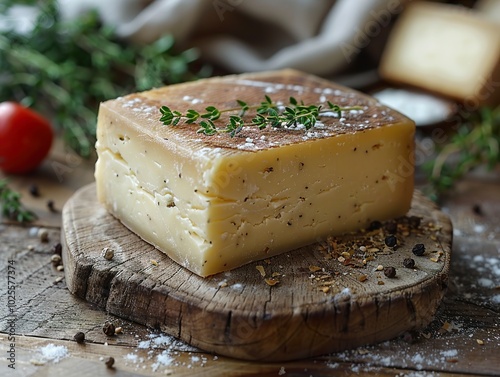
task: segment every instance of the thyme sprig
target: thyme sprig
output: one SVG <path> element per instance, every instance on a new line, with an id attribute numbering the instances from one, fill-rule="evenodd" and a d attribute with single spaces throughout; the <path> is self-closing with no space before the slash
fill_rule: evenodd
<path id="1" fill-rule="evenodd" d="M 96 135 L 96 119 L 99 103 L 105 100 L 167 84 L 183 82 L 210 75 L 208 67 L 199 61 L 199 54 L 196 49 L 178 50 L 172 35 L 167 35 L 150 44 L 142 45 L 127 43 L 116 36 L 114 29 L 102 24 L 97 12 L 82 12 L 75 20 L 67 21 L 61 15 L 57 0 L 24 0 L 20 3 L 32 6 L 37 15 L 31 30 L 19 30 L 19 25 L 24 23 L 5 20 L 1 17 L 9 14 L 9 10 L 19 5 L 19 0 L 0 0 L 0 18 L 2 25 L 0 36 L 0 101 L 16 101 L 34 109 L 49 118 L 62 135 L 67 145 L 83 156 L 93 155 Z"/>
<path id="2" fill-rule="evenodd" d="M 21 202 L 21 195 L 17 192 L 11 189 L 7 184 L 7 180 L 0 180 L 0 199 L 1 211 L 2 215 L 6 217 L 11 220 L 19 222 L 31 222 L 37 218 L 36 214 L 29 210 L 25 208 Z"/>
<path id="3" fill-rule="evenodd" d="M 323 110 L 323 105 L 307 105 L 293 97 L 289 97 L 289 103 L 286 107 L 273 101 L 269 96 L 265 95 L 264 101 L 257 105 L 250 105 L 240 99 L 236 100 L 237 106 L 231 108 L 220 110 L 213 106 L 206 107 L 204 114 L 192 109 L 187 110 L 184 114 L 176 110 L 172 110 L 167 106 L 161 106 L 160 111 L 161 115 L 160 120 L 164 125 L 173 126 L 177 126 L 183 121 L 187 124 L 193 124 L 199 121 L 200 128 L 197 132 L 210 136 L 219 133 L 229 133 L 231 138 L 241 131 L 244 126 L 255 126 L 262 130 L 269 126 L 276 128 L 294 128 L 303 127 L 307 130 L 311 129 L 317 122 L 318 118 L 332 112 L 337 114 L 340 119 L 342 111 L 353 110 L 360 110 L 361 106 L 341 107 L 327 100 L 326 110 Z M 217 127 L 214 122 L 218 120 L 223 113 L 238 113 L 229 116 L 226 124 L 222 127 Z M 255 115 L 249 122 L 244 120 L 243 117 L 249 110 L 255 110 Z"/>
<path id="4" fill-rule="evenodd" d="M 452 189 L 457 182 L 469 172 L 481 166 L 491 170 L 500 164 L 500 105 L 495 108 L 484 107 L 476 113 L 471 114 L 446 144 L 439 148 L 435 157 L 424 165 L 424 170 L 427 174 L 430 185 L 429 194 L 433 199 L 437 200 L 445 193 Z"/>

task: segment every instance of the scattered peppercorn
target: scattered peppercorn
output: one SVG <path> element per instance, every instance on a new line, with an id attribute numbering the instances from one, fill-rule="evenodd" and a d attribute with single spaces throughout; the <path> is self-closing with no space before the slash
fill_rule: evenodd
<path id="1" fill-rule="evenodd" d="M 57 243 L 53 246 L 53 250 L 54 254 L 61 255 L 62 253 L 62 247 L 61 243 Z"/>
<path id="2" fill-rule="evenodd" d="M 105 363 L 106 367 L 111 369 L 112 368 L 113 368 L 115 360 L 113 357 L 108 357 L 110 358 L 106 359 Z"/>
<path id="3" fill-rule="evenodd" d="M 80 344 L 84 343 L 85 339 L 85 334 L 82 332 L 77 332 L 74 336 L 74 340 L 79 344 Z"/>
<path id="4" fill-rule="evenodd" d="M 403 266 L 407 268 L 413 268 L 415 267 L 415 263 L 414 259 L 410 258 L 405 258 L 403 262 Z"/>
<path id="5" fill-rule="evenodd" d="M 417 256 L 422 256 L 425 252 L 425 245 L 420 243 L 415 245 L 412 250 L 413 254 Z"/>
<path id="6" fill-rule="evenodd" d="M 37 234 L 41 242 L 48 242 L 49 238 L 49 235 L 48 230 L 44 228 L 40 228 Z"/>
<path id="7" fill-rule="evenodd" d="M 32 184 L 31 186 L 30 184 L 29 190 L 30 194 L 34 197 L 39 197 L 40 195 L 38 186 L 36 184 Z"/>
<path id="8" fill-rule="evenodd" d="M 382 223 L 380 221 L 376 220 L 371 222 L 368 228 L 368 231 L 376 230 L 381 228 L 382 227 Z"/>
<path id="9" fill-rule="evenodd" d="M 385 244 L 389 247 L 393 247 L 397 246 L 397 240 L 396 236 L 392 235 L 390 235 L 385 238 Z"/>
<path id="10" fill-rule="evenodd" d="M 482 215 L 484 214 L 482 208 L 479 204 L 475 204 L 472 209 L 475 214 L 480 216 L 484 216 Z"/>
<path id="11" fill-rule="evenodd" d="M 106 336 L 111 336 L 115 335 L 115 325 L 112 323 L 106 323 L 105 325 L 104 323 L 103 330 L 104 334 L 108 335 Z"/>
<path id="12" fill-rule="evenodd" d="M 396 275 L 396 270 L 395 268 L 390 266 L 391 267 L 386 267 L 384 270 L 384 275 L 389 278 L 394 278 Z"/>
<path id="13" fill-rule="evenodd" d="M 47 202 L 47 206 L 50 212 L 57 212 L 57 210 L 55 208 L 55 204 L 53 200 L 48 200 Z"/>
<path id="14" fill-rule="evenodd" d="M 54 267 L 56 267 L 60 265 L 62 261 L 62 260 L 61 256 L 57 254 L 53 254 L 51 257 L 51 262 Z"/>
<path id="15" fill-rule="evenodd" d="M 411 344 L 415 343 L 418 339 L 418 333 L 414 331 L 406 331 L 402 336 L 402 340 L 407 343 Z"/>
<path id="16" fill-rule="evenodd" d="M 112 260 L 114 256 L 114 250 L 107 247 L 104 247 L 101 253 L 104 259 L 108 260 Z"/>

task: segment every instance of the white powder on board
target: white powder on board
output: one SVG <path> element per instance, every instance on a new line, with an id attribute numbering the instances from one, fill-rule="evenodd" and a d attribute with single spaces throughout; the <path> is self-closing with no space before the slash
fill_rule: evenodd
<path id="1" fill-rule="evenodd" d="M 450 107 L 449 103 L 434 96 L 422 93 L 411 92 L 406 90 L 388 88 L 372 95 L 383 104 L 384 104 L 398 111 L 412 119 L 418 125 L 426 125 L 443 121 L 450 115 Z"/>
<path id="2" fill-rule="evenodd" d="M 204 355 L 198 354 L 199 350 L 179 340 L 172 336 L 162 333 L 151 333 L 144 339 L 139 339 L 135 351 L 124 356 L 125 363 L 128 365 L 133 364 L 137 368 L 145 368 L 145 362 L 149 361 L 153 372 L 161 371 L 166 372 L 171 372 L 164 367 L 185 367 L 190 369 L 196 367 L 204 367 L 209 359 Z M 176 358 L 182 353 L 188 353 L 190 356 L 189 361 L 180 361 Z M 148 356 L 142 357 L 138 354 L 139 350 L 146 351 Z M 218 360 L 215 356 L 213 360 Z"/>
<path id="3" fill-rule="evenodd" d="M 40 361 L 45 362 L 51 361 L 57 364 L 61 360 L 69 356 L 68 350 L 65 346 L 57 345 L 50 343 L 45 346 L 41 347 L 38 351 L 41 357 Z"/>
<path id="4" fill-rule="evenodd" d="M 124 356 L 124 357 L 127 361 L 131 361 L 133 363 L 137 363 L 137 362 L 139 359 L 138 355 L 133 353 L 130 353 Z"/>
<path id="5" fill-rule="evenodd" d="M 412 346 L 400 340 L 394 340 L 381 343 L 377 345 L 360 347 L 356 349 L 335 353 L 330 355 L 330 359 L 325 363 L 328 368 L 335 369 L 342 368 L 341 363 L 348 363 L 351 371 L 355 373 L 360 373 L 367 372 L 372 373 L 379 368 L 395 367 L 396 368 L 408 368 L 415 369 L 413 376 L 426 376 L 428 372 L 423 371 L 426 369 L 449 365 L 450 361 L 456 359 L 460 358 L 460 352 L 455 348 L 451 348 L 443 350 L 430 350 L 423 353 L 412 349 Z M 390 345 L 397 342 L 398 357 L 394 357 L 390 350 L 395 348 Z M 416 371 L 422 371 L 421 373 Z"/>
<path id="6" fill-rule="evenodd" d="M 174 361 L 174 359 L 170 353 L 166 350 L 165 350 L 156 357 L 156 362 L 152 364 L 152 369 L 155 373 L 161 366 L 171 366 Z"/>
<path id="7" fill-rule="evenodd" d="M 447 358 L 451 357 L 455 357 L 458 356 L 458 350 L 454 349 L 449 349 L 451 350 L 445 350 L 440 352 L 442 356 Z"/>
<path id="8" fill-rule="evenodd" d="M 500 304 L 500 294 L 498 294 L 491 297 L 491 302 L 494 304 Z"/>

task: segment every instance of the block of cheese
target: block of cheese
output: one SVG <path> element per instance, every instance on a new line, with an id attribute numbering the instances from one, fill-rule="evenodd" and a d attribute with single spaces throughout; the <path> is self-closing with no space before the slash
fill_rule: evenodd
<path id="1" fill-rule="evenodd" d="M 459 100 L 474 110 L 482 104 L 496 104 L 500 99 L 500 32 L 497 24 L 480 16 L 477 11 L 454 5 L 424 2 L 414 2 L 405 9 L 392 30 L 381 60 L 379 70 L 381 77 L 388 81 L 410 85 Z"/>
<path id="2" fill-rule="evenodd" d="M 500 1 L 496 0 L 478 0 L 475 5 L 474 9 L 478 10 L 480 14 L 490 20 L 495 21 L 500 28 Z"/>
<path id="3" fill-rule="evenodd" d="M 413 158 L 415 125 L 411 120 L 381 104 L 372 98 L 322 79 L 291 70 L 219 77 L 165 87 L 129 95 L 102 103 L 98 114 L 96 179 L 98 198 L 112 214 L 135 233 L 165 253 L 182 266 L 201 276 L 211 275 L 316 242 L 325 237 L 352 231 L 366 226 L 375 220 L 383 220 L 403 215 L 408 211 L 413 192 Z M 276 101 L 287 102 L 291 96 L 307 104 L 324 104 L 328 101 L 344 106 L 360 106 L 355 110 L 343 111 L 340 119 L 337 113 L 326 113 L 312 129 L 266 127 L 263 131 L 253 126 L 245 126 L 234 138 L 226 133 L 209 136 L 198 133 L 199 125 L 181 123 L 175 127 L 162 125 L 159 110 L 163 104 L 183 113 L 189 109 L 200 111 L 212 105 L 220 109 L 235 108 L 236 98 L 252 105 L 263 101 L 266 94 Z M 256 115 L 248 112 L 248 120 Z M 223 116 L 215 124 L 223 124 Z"/>

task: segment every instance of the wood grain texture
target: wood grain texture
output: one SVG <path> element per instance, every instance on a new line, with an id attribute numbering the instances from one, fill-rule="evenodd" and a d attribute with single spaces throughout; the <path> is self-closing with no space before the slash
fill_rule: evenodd
<path id="1" fill-rule="evenodd" d="M 446 290 L 449 269 L 452 232 L 450 219 L 416 191 L 411 214 L 422 218 L 422 224 L 434 223 L 435 232 L 412 232 L 396 251 L 376 253 L 375 258 L 359 269 L 342 263 L 319 243 L 273 258 L 267 262 L 256 262 L 235 270 L 203 279 L 176 264 L 119 223 L 95 200 L 95 187 L 90 185 L 77 192 L 63 208 L 63 258 L 68 289 L 74 294 L 118 316 L 164 331 L 204 350 L 227 356 L 252 360 L 279 361 L 310 357 L 391 339 L 407 331 L 422 328 L 431 321 Z M 397 277 L 390 279 L 375 268 L 379 265 L 396 267 Z M 415 257 L 410 250 L 416 242 L 425 244 L 428 251 L 423 257 Z M 256 266 L 263 266 L 267 278 L 274 274 L 279 283 L 273 287 L 267 284 Z M 415 269 L 401 268 L 403 259 L 412 256 L 418 264 Z M 116 255 L 109 262 L 101 256 L 104 247 L 112 248 Z M 347 245 L 364 235 L 350 235 L 341 241 Z M 442 252 L 437 263 L 429 258 Z M 326 291 L 324 281 L 329 279 L 331 283 Z"/>

